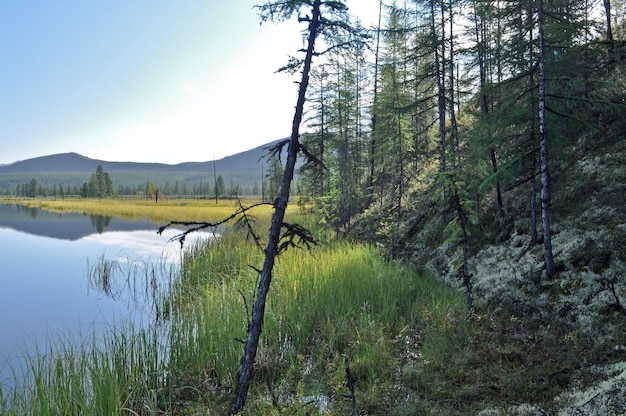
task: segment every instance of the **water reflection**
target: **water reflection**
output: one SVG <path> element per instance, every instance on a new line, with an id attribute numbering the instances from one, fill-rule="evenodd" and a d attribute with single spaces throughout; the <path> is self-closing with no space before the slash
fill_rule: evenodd
<path id="1" fill-rule="evenodd" d="M 80 213 L 57 213 L 36 208 L 13 204 L 0 204 L 0 228 L 8 228 L 17 231 L 35 235 L 73 241 L 96 233 L 101 234 L 106 231 L 156 230 L 159 225 L 149 220 L 132 220 L 99 215 L 91 215 Z"/>
<path id="2" fill-rule="evenodd" d="M 103 333 L 120 321 L 140 325 L 154 321 L 156 317 L 165 317 L 167 312 L 159 310 L 161 297 L 166 293 L 184 252 L 177 241 L 167 242 L 181 231 L 176 229 L 167 230 L 162 236 L 157 234 L 158 225 L 149 220 L 128 220 L 71 213 L 60 214 L 16 205 L 0 205 L 0 383 L 5 387 L 11 386 L 12 368 L 20 368 L 22 355 L 36 344 L 44 345 L 59 334 L 71 333 L 84 335 L 96 332 Z M 213 234 L 207 232 L 190 235 L 195 239 L 212 238 Z"/>
<path id="3" fill-rule="evenodd" d="M 88 295 L 94 294 L 100 298 L 106 298 L 131 306 L 136 310 L 140 310 L 158 320 L 163 317 L 162 306 L 166 301 L 176 269 L 175 265 L 162 261 L 150 261 L 143 259 L 134 259 L 130 257 L 118 256 L 114 258 L 108 258 L 103 254 L 93 264 L 89 265 L 86 276 L 88 291 Z"/>
<path id="4" fill-rule="evenodd" d="M 112 217 L 107 216 L 95 215 L 89 215 L 91 222 L 94 227 L 99 232 L 97 233 L 102 233 L 110 224 Z"/>

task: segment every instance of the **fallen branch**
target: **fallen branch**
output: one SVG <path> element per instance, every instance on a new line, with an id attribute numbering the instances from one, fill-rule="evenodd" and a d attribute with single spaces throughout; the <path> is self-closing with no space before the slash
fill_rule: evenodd
<path id="1" fill-rule="evenodd" d="M 269 203 L 264 202 L 245 207 L 239 202 L 239 208 L 231 215 L 218 222 L 198 222 L 176 221 L 172 221 L 158 229 L 157 234 L 161 235 L 166 229 L 175 225 L 180 225 L 188 227 L 186 230 L 176 235 L 168 240 L 169 242 L 178 240 L 182 248 L 187 235 L 194 232 L 209 228 L 214 228 L 220 225 L 226 224 L 232 220 L 242 216 L 246 218 L 247 211 L 262 205 L 273 205 Z"/>

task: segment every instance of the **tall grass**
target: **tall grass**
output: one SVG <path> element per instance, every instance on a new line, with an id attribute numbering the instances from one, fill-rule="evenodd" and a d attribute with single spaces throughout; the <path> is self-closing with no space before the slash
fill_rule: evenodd
<path id="1" fill-rule="evenodd" d="M 163 337 L 156 326 L 146 329 L 137 329 L 130 325 L 112 326 L 102 337 L 94 335 L 50 338 L 45 348 L 38 347 L 34 354 L 28 355 L 18 384 L 10 391 L 6 391 L 1 409 L 3 415 L 97 415 L 145 414 L 158 409 L 168 407 L 161 390 L 166 369 L 162 354 L 164 346 Z"/>
<path id="2" fill-rule="evenodd" d="M 429 362 L 445 359 L 461 340 L 465 306 L 462 294 L 427 276 L 420 276 L 412 268 L 384 259 L 375 247 L 341 241 L 321 243 L 311 251 L 292 249 L 284 253 L 277 262 L 269 295 L 261 342 L 257 356 L 254 382 L 246 412 L 250 414 L 278 414 L 277 406 L 290 414 L 310 414 L 312 404 L 338 414 L 345 413 L 345 360 L 349 361 L 358 389 L 360 407 L 373 414 L 388 412 L 377 406 L 391 401 L 402 384 L 429 378 L 419 368 Z M 239 233 L 229 230 L 220 239 L 194 244 L 185 252 L 180 269 L 169 285 L 167 293 L 159 297 L 160 320 L 141 328 L 125 325 L 114 326 L 101 338 L 60 339 L 30 358 L 24 382 L 18 389 L 6 391 L 0 404 L 3 415 L 107 414 L 195 414 L 202 409 L 221 414 L 227 407 L 240 361 L 259 276 L 257 270 L 263 262 L 263 253 Z M 112 292 L 115 288 L 111 276 L 117 266 L 105 262 L 91 278 Z M 291 210 L 290 215 L 313 227 L 314 218 Z M 269 214 L 259 217 L 259 229 L 269 229 Z M 408 362 L 417 370 L 404 370 Z"/>
<path id="3" fill-rule="evenodd" d="M 20 368 L 13 368 L 14 378 L 11 387 L 0 390 L 0 414 L 7 415 L 149 414 L 170 407 L 163 389 L 166 384 L 167 358 L 169 345 L 170 323 L 164 317 L 163 305 L 167 305 L 174 275 L 180 269 L 164 262 L 144 262 L 122 257 L 109 261 L 101 255 L 93 265 L 87 265 L 86 276 L 89 289 L 97 291 L 108 297 L 128 303 L 130 307 L 141 310 L 150 322 L 127 321 L 115 322 L 102 330 L 90 329 L 88 333 L 76 333 L 69 328 L 66 332 L 49 336 L 45 346 L 33 345 L 34 352 L 25 351 Z"/>
<path id="4" fill-rule="evenodd" d="M 424 361 L 443 357 L 458 344 L 458 329 L 464 315 L 464 303 L 460 293 L 444 286 L 433 278 L 419 276 L 413 269 L 394 262 L 385 261 L 375 247 L 344 242 L 334 242 L 316 248 L 312 251 L 290 250 L 280 257 L 273 279 L 256 365 L 257 397 L 266 397 L 274 390 L 284 389 L 280 395 L 290 396 L 289 403 L 297 403 L 296 386 L 302 387 L 299 398 L 303 400 L 305 389 L 333 397 L 344 395 L 345 371 L 342 359 L 349 358 L 352 370 L 362 389 L 367 390 L 393 378 L 398 368 L 397 361 L 406 349 L 407 340 L 417 341 Z M 170 381 L 176 384 L 204 385 L 206 395 L 232 388 L 241 355 L 259 274 L 248 265 L 259 266 L 262 258 L 251 243 L 242 245 L 241 241 L 225 239 L 205 246 L 199 245 L 188 255 L 183 279 L 187 299 L 196 299 L 180 323 L 175 325 L 173 345 L 181 348 L 171 348 L 170 366 L 179 372 Z"/>

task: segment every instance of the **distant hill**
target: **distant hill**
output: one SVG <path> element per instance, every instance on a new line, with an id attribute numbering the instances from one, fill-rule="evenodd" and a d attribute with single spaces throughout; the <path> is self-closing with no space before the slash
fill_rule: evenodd
<path id="1" fill-rule="evenodd" d="M 94 159 L 72 152 L 38 157 L 0 166 L 0 174 L 21 173 L 94 173 L 98 165 L 102 165 L 103 169 L 108 172 L 168 172 L 176 173 L 185 172 L 213 172 L 214 161 L 199 162 L 187 162 L 173 165 L 160 163 L 114 162 Z M 222 172 L 230 171 L 237 172 L 258 171 L 267 153 L 267 148 L 281 140 L 277 140 L 252 149 L 223 158 L 215 161 L 216 169 Z"/>
<path id="2" fill-rule="evenodd" d="M 198 162 L 190 162 L 175 164 L 123 162 L 114 162 L 94 159 L 72 152 L 38 157 L 0 166 L 0 194 L 14 194 L 17 186 L 27 183 L 34 178 L 39 185 L 49 188 L 56 186 L 79 186 L 88 181 L 99 165 L 110 174 L 115 186 L 128 186 L 132 188 L 150 181 L 161 187 L 168 183 L 173 186 L 176 182 L 187 185 L 189 190 L 203 183 L 213 183 L 214 166 L 217 175 L 221 175 L 227 188 L 233 185 L 248 187 L 261 185 L 264 169 L 267 164 L 268 148 L 284 139 L 280 139 L 261 146 L 214 161 Z"/>

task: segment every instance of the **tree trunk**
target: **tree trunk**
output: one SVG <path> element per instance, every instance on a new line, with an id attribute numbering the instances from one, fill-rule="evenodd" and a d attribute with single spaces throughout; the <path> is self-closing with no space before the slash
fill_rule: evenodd
<path id="1" fill-rule="evenodd" d="M 294 173 L 295 165 L 299 149 L 299 129 L 302 119 L 306 93 L 314 50 L 314 46 L 320 24 L 320 12 L 321 0 L 314 0 L 308 31 L 308 42 L 292 127 L 287 159 L 280 194 L 275 204 L 267 247 L 265 253 L 265 258 L 251 320 L 245 345 L 244 354 L 239 372 L 234 399 L 229 410 L 230 416 L 239 413 L 243 408 L 246 401 L 264 318 L 266 299 L 270 286 L 275 259 L 278 253 L 281 231 L 290 193 L 290 188 Z"/>
<path id="2" fill-rule="evenodd" d="M 432 39 L 435 58 L 434 66 L 437 85 L 439 128 L 439 159 L 440 164 L 439 171 L 443 174 L 446 170 L 445 144 L 446 134 L 446 128 L 445 123 L 446 119 L 445 112 L 445 84 L 443 78 L 445 70 L 443 69 L 440 57 L 435 18 L 435 10 L 434 6 L 435 0 L 431 0 L 431 23 Z M 441 219 L 444 224 L 446 223 L 445 185 L 444 183 L 443 190 L 441 213 Z"/>
<path id="3" fill-rule="evenodd" d="M 536 167 L 537 163 L 536 144 L 536 120 L 534 115 L 534 111 L 531 111 L 531 116 L 529 122 L 530 150 L 531 148 L 530 161 L 530 171 L 529 175 L 530 183 L 530 224 L 531 244 L 534 245 L 538 243 L 537 222 L 537 210 L 536 206 L 537 198 L 537 194 Z M 533 35 L 533 15 L 532 8 L 530 5 L 527 11 L 527 16 L 529 31 L 529 53 L 530 57 L 529 62 L 529 75 L 530 108 L 533 108 L 535 104 L 535 79 L 532 64 L 534 57 L 534 53 L 533 44 L 534 40 Z"/>
<path id="4" fill-rule="evenodd" d="M 538 82 L 539 92 L 539 127 L 541 183 L 541 206 L 544 237 L 544 254 L 546 266 L 546 274 L 547 278 L 552 278 L 556 273 L 552 250 L 549 210 L 550 196 L 550 179 L 548 165 L 548 156 L 546 126 L 545 101 L 545 50 L 544 27 L 544 19 L 543 0 L 538 0 L 538 23 L 539 57 L 539 78 Z"/>
<path id="5" fill-rule="evenodd" d="M 455 107 L 456 98 L 455 97 L 455 65 L 454 34 L 453 9 L 452 0 L 448 0 L 449 14 L 449 28 L 450 32 L 449 39 L 449 46 L 450 50 L 449 57 L 450 62 L 448 67 L 449 71 L 449 89 L 450 127 L 450 134 L 452 150 L 451 164 L 454 171 L 457 167 L 460 171 L 460 166 L 456 166 L 460 164 L 460 150 L 456 116 Z M 442 28 L 444 23 L 443 16 L 442 14 Z"/>
<path id="6" fill-rule="evenodd" d="M 611 5 L 610 0 L 604 0 L 604 5 L 606 18 L 607 28 L 607 40 L 612 43 L 614 41 L 611 22 Z"/>
<path id="7" fill-rule="evenodd" d="M 479 11 L 475 0 L 474 2 L 474 13 L 475 32 L 479 69 L 479 76 L 481 92 L 481 112 L 487 117 L 488 127 L 488 139 L 491 145 L 489 150 L 492 167 L 492 171 L 494 174 L 498 172 L 498 168 L 495 148 L 492 143 L 491 126 L 491 121 L 489 117 L 489 102 L 486 91 L 487 80 L 486 67 L 486 52 L 487 48 L 483 28 L 483 17 L 479 25 Z M 504 212 L 500 182 L 501 181 L 497 180 L 495 189 L 496 193 L 496 198 L 498 209 L 498 214 L 499 218 L 504 218 Z"/>
<path id="8" fill-rule="evenodd" d="M 376 158 L 376 123 L 377 121 L 376 112 L 378 85 L 379 57 L 380 45 L 381 22 L 382 18 L 382 0 L 380 0 L 379 5 L 378 24 L 377 28 L 375 56 L 374 81 L 374 86 L 373 109 L 371 119 L 371 135 L 369 159 L 369 172 L 367 181 L 367 185 L 370 199 L 373 200 L 374 191 L 373 189 L 375 172 Z"/>

